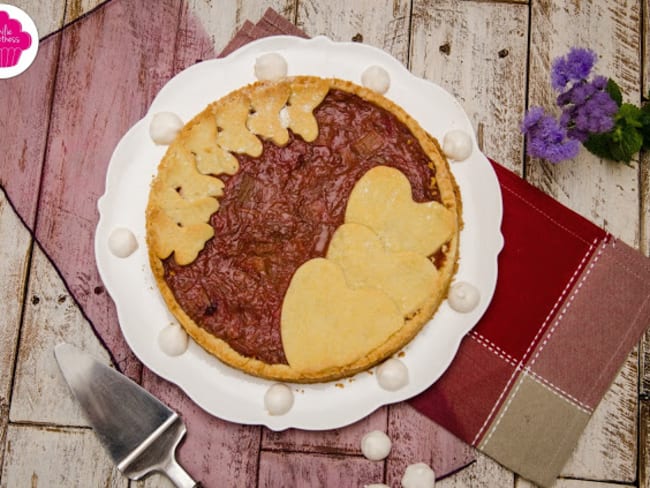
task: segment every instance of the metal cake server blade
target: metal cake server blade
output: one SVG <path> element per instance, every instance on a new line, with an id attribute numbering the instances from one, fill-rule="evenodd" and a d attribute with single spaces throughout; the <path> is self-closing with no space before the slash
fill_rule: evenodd
<path id="1" fill-rule="evenodd" d="M 74 395 L 81 406 L 100 441 L 120 471 L 130 479 L 137 480 L 152 472 L 163 472 L 178 488 L 194 488 L 199 486 L 175 460 L 175 449 L 187 431 L 181 418 L 173 411 L 145 390 L 125 376 L 96 360 L 91 356 L 69 344 L 63 343 L 54 348 L 55 357 L 64 376 Z"/>

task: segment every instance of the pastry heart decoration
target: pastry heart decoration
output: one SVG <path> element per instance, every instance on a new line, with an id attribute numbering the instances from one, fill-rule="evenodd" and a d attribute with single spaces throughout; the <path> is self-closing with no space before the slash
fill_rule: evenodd
<path id="1" fill-rule="evenodd" d="M 281 330 L 283 347 L 289 364 L 292 368 L 305 373 L 321 371 L 324 363 L 334 368 L 352 364 L 367 350 L 371 350 L 383 343 L 403 325 L 403 318 L 396 304 L 383 292 L 375 288 L 364 288 L 354 289 L 348 286 L 341 267 L 323 257 L 306 261 L 295 273 L 285 297 L 282 309 Z M 359 343 L 365 347 L 359 349 Z"/>
<path id="2" fill-rule="evenodd" d="M 380 236 L 389 251 L 412 251 L 424 256 L 431 256 L 446 242 L 450 239 L 455 228 L 454 215 L 443 205 L 435 201 L 420 203 L 413 201 L 410 182 L 399 170 L 385 166 L 376 166 L 370 170 L 358 181 L 350 195 L 345 216 L 345 223 L 353 222 L 368 226 Z"/>
<path id="3" fill-rule="evenodd" d="M 281 321 L 282 342 L 289 366 L 307 373 L 322 370 L 322 365 L 343 366 L 357 360 L 361 351 L 370 351 L 382 344 L 403 326 L 406 318 L 429 306 L 428 301 L 439 293 L 438 272 L 430 258 L 449 238 L 454 229 L 453 214 L 438 202 L 416 203 L 412 198 L 410 183 L 400 171 L 384 166 L 377 166 L 367 172 L 353 188 L 347 205 L 345 221 L 332 236 L 325 258 L 311 259 L 299 267 L 291 281 L 283 302 Z"/>
<path id="4" fill-rule="evenodd" d="M 364 225 L 351 223 L 340 226 L 332 237 L 327 253 L 327 258 L 340 266 L 349 285 L 354 288 L 365 287 L 375 287 L 387 294 L 398 306 L 404 317 L 416 312 L 437 287 L 438 273 L 432 262 L 424 256 L 411 252 L 388 252 L 377 234 Z"/>

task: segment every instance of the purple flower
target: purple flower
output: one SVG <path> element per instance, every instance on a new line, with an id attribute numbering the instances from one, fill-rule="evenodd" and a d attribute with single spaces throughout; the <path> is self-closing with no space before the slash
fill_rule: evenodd
<path id="1" fill-rule="evenodd" d="M 600 75 L 593 77 L 592 83 L 594 87 L 598 90 L 603 90 L 607 87 L 608 81 L 607 77 Z"/>
<path id="2" fill-rule="evenodd" d="M 559 95 L 557 101 L 558 105 L 563 109 L 560 119 L 562 125 L 568 128 L 569 136 L 583 142 L 592 134 L 606 132 L 612 129 L 614 125 L 614 117 L 618 110 L 618 106 L 608 93 L 602 89 L 598 90 L 598 86 L 602 86 L 599 80 L 589 82 L 583 81 L 578 83 L 566 92 Z"/>
<path id="3" fill-rule="evenodd" d="M 558 163 L 564 160 L 576 157 L 581 146 L 577 140 L 568 138 L 567 129 L 561 125 L 552 116 L 546 115 L 541 107 L 533 107 L 528 112 L 522 121 L 521 128 L 522 133 L 526 135 L 528 139 L 527 154 L 530 156 L 545 159 L 553 163 Z"/>
<path id="4" fill-rule="evenodd" d="M 570 89 L 558 95 L 557 100 L 558 106 L 562 107 L 568 104 L 581 105 L 585 103 L 592 95 L 598 91 L 597 87 L 592 83 L 583 80 L 574 84 Z"/>
<path id="5" fill-rule="evenodd" d="M 551 77 L 552 87 L 559 91 L 565 89 L 570 82 L 576 82 L 584 80 L 588 77 L 597 59 L 596 53 L 588 49 L 575 47 L 570 49 L 569 53 L 564 57 L 559 57 L 554 60 L 552 66 Z"/>

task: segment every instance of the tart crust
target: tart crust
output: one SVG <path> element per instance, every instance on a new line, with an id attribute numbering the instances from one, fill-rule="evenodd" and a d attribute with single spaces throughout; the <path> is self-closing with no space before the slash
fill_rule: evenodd
<path id="1" fill-rule="evenodd" d="M 152 183 L 146 214 L 146 234 L 150 264 L 158 287 L 168 308 L 191 337 L 207 351 L 226 364 L 253 375 L 274 380 L 302 383 L 322 382 L 346 377 L 367 369 L 397 352 L 412 340 L 435 313 L 440 304 L 446 297 L 451 280 L 457 268 L 460 229 L 462 225 L 460 192 L 437 140 L 431 136 L 403 109 L 380 94 L 350 82 L 338 79 L 326 79 L 308 76 L 298 76 L 275 82 L 258 82 L 234 91 L 210 105 L 185 125 L 168 149 L 158 168 L 158 174 Z M 415 137 L 435 170 L 435 180 L 430 183 L 435 186 L 441 202 L 453 215 L 455 226 L 451 237 L 441 248 L 445 258 L 438 270 L 439 282 L 437 288 L 417 310 L 404 318 L 404 324 L 377 347 L 367 351 L 360 343 L 360 358 L 342 366 L 331 366 L 325 361 L 317 368 L 307 371 L 295 369 L 285 364 L 270 364 L 238 353 L 229 344 L 198 325 L 179 304 L 164 278 L 163 260 L 173 254 L 179 264 L 186 264 L 194 260 L 214 231 L 210 232 L 209 217 L 214 211 L 218 211 L 218 198 L 223 186 L 214 168 L 224 167 L 222 173 L 231 174 L 235 171 L 232 154 L 239 152 L 257 156 L 260 152 L 256 137 L 242 121 L 243 106 L 253 103 L 256 110 L 264 96 L 271 98 L 274 109 L 267 124 L 262 118 L 267 115 L 258 110 L 252 111 L 256 119 L 253 128 L 262 137 L 280 145 L 286 140 L 282 124 L 276 122 L 273 117 L 283 118 L 277 111 L 291 97 L 287 85 L 308 104 L 307 111 L 293 115 L 292 120 L 305 122 L 300 126 L 288 127 L 305 139 L 315 139 L 312 111 L 331 89 L 341 90 L 358 96 L 392 113 Z M 214 133 L 219 137 L 225 134 L 231 138 L 216 149 L 228 148 L 219 155 L 194 153 L 198 167 L 209 165 L 212 169 L 208 175 L 195 168 L 191 177 L 197 180 L 193 193 L 181 196 L 184 201 L 195 207 L 195 211 L 179 200 L 170 185 L 180 160 L 174 155 L 187 151 L 193 128 L 218 114 L 234 113 L 226 123 L 238 117 L 233 126 Z M 184 218 L 187 212 L 192 216 L 187 221 L 173 222 Z M 215 157 L 211 167 L 207 160 Z M 173 235 L 165 234 L 165 226 Z M 294 111 L 297 104 L 290 104 Z"/>

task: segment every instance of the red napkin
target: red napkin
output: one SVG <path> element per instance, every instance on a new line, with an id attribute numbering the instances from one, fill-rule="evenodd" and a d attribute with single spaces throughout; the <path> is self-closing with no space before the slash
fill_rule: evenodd
<path id="1" fill-rule="evenodd" d="M 650 322 L 650 261 L 641 254 L 543 193 L 500 165 L 493 163 L 502 189 L 504 212 L 502 230 L 506 243 L 499 257 L 499 273 L 495 295 L 485 315 L 464 340 L 452 365 L 433 387 L 410 401 L 411 405 L 458 436 L 519 474 L 544 486 L 552 484 L 570 455 L 590 417 L 628 355 Z"/>

